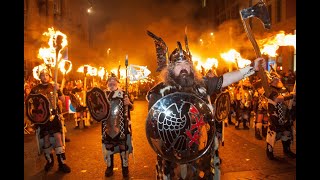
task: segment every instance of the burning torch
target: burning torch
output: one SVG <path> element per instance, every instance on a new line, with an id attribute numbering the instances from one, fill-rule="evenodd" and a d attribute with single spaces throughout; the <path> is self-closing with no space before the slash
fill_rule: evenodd
<path id="1" fill-rule="evenodd" d="M 56 88 L 57 84 L 58 69 L 58 65 L 60 61 L 59 60 L 59 55 L 60 51 L 62 48 L 62 44 L 63 36 L 61 35 L 57 35 L 55 40 L 54 43 L 55 50 L 56 54 L 55 63 L 54 80 L 54 85 Z M 57 98 L 56 96 L 57 90 L 58 89 L 54 88 L 54 93 L 53 91 L 54 96 L 53 105 L 54 110 L 56 110 L 57 106 Z"/>

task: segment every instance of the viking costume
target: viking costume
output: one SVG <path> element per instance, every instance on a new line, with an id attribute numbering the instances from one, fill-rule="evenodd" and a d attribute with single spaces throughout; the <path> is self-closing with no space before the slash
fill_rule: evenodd
<path id="1" fill-rule="evenodd" d="M 77 87 L 77 86 L 72 89 L 70 97 L 71 97 L 71 103 L 76 107 L 75 120 L 75 128 L 78 129 L 80 128 L 80 121 L 84 122 L 83 123 L 83 127 L 86 128 L 89 126 L 90 122 L 88 122 L 88 111 L 85 102 L 86 101 L 85 98 L 84 93 L 85 93 L 82 87 Z M 76 84 L 81 83 L 82 83 L 80 79 Z"/>
<path id="2" fill-rule="evenodd" d="M 253 91 L 251 83 L 250 84 L 249 80 L 243 80 L 242 82 L 238 84 L 239 90 L 237 94 L 237 109 L 238 117 L 235 126 L 236 129 L 239 129 L 240 124 L 243 123 L 243 129 L 249 130 L 248 129 L 250 128 L 248 126 L 250 122 L 251 112 L 253 110 L 253 106 L 252 101 Z"/>
<path id="3" fill-rule="evenodd" d="M 290 146 L 293 139 L 293 119 L 291 119 L 288 107 L 288 101 L 294 98 L 293 94 L 288 93 L 281 82 L 279 75 L 275 73 L 270 73 L 269 80 L 271 81 L 270 86 L 271 92 L 268 98 L 268 105 L 269 125 L 266 139 L 267 143 L 266 154 L 267 152 L 267 157 L 271 160 L 275 159 L 273 152 L 274 147 L 276 140 L 281 140 L 283 146 L 283 150 L 284 154 L 291 158 L 295 158 L 296 154 L 291 151 Z M 280 82 L 280 85 L 275 85 L 275 82 Z M 283 100 L 278 100 L 280 98 Z"/>
<path id="4" fill-rule="evenodd" d="M 146 135 L 149 143 L 152 148 L 157 154 L 157 162 L 156 167 L 157 179 L 198 179 L 220 179 L 220 165 L 221 161 L 218 154 L 219 141 L 223 135 L 223 121 L 218 121 L 218 116 L 225 117 L 220 119 L 227 119 L 227 113 L 223 109 L 231 109 L 226 107 L 223 99 L 219 102 L 224 105 L 223 108 L 218 109 L 213 106 L 210 98 L 214 93 L 221 92 L 222 87 L 254 74 L 256 68 L 251 66 L 247 66 L 235 72 L 231 72 L 226 75 L 222 75 L 217 77 L 201 77 L 193 67 L 192 57 L 188 47 L 188 41 L 185 33 L 185 44 L 186 50 L 183 50 L 180 41 L 177 42 L 177 48 L 168 56 L 168 48 L 163 40 L 148 30 L 147 33 L 154 41 L 156 48 L 158 69 L 156 71 L 162 71 L 165 80 L 159 83 L 148 91 L 146 98 L 148 101 L 148 116 L 146 122 Z M 230 98 L 227 92 L 222 96 L 218 96 L 215 101 L 221 97 L 221 99 L 229 98 L 228 104 L 230 107 Z M 258 59 L 252 64 L 256 67 L 258 61 L 263 59 Z M 226 77 L 224 84 L 224 77 Z"/>
<path id="5" fill-rule="evenodd" d="M 63 117 L 61 114 L 61 110 L 58 105 L 58 99 L 56 102 L 57 106 L 55 110 L 53 106 L 54 96 L 54 84 L 47 82 L 49 83 L 42 83 L 32 88 L 29 98 L 28 97 L 26 101 L 27 107 L 27 114 L 30 119 L 40 119 L 48 114 L 48 118 L 44 118 L 44 121 L 40 122 L 34 122 L 37 132 L 39 142 L 38 142 L 41 149 L 40 151 L 44 153 L 47 163 L 45 166 L 45 171 L 49 171 L 54 165 L 54 161 L 52 151 L 53 147 L 57 145 L 56 140 L 56 136 L 63 138 L 63 126 L 61 121 L 63 121 Z M 71 170 L 65 163 L 66 158 L 65 153 L 65 148 L 63 142 L 62 145 L 54 148 L 55 153 L 59 164 L 59 170 L 60 170 L 68 174 Z M 44 69 L 38 74 L 49 74 L 51 79 L 51 73 L 48 69 Z M 58 88 L 57 93 L 57 97 L 61 97 L 62 95 L 61 91 Z M 50 137 L 48 139 L 44 138 L 48 136 Z M 49 146 L 45 145 L 49 143 L 51 144 Z M 58 132 L 61 136 L 56 135 Z M 44 98 L 37 98 L 42 97 Z"/>
<path id="6" fill-rule="evenodd" d="M 133 106 L 131 105 L 128 106 L 128 110 L 126 110 L 123 100 L 126 93 L 122 89 L 118 89 L 114 91 L 106 91 L 106 94 L 110 103 L 110 114 L 106 121 L 102 121 L 102 143 L 104 144 L 106 151 L 106 159 L 107 165 L 106 176 L 108 177 L 113 174 L 114 160 L 114 153 L 120 152 L 122 167 L 122 172 L 124 177 L 128 176 L 128 163 L 129 153 L 132 152 L 130 143 L 127 136 L 131 133 L 130 116 L 130 111 L 133 110 Z M 117 150 L 114 148 L 120 148 Z"/>
<path id="7" fill-rule="evenodd" d="M 254 94 L 254 102 L 255 120 L 255 138 L 259 140 L 262 140 L 262 137 L 266 137 L 267 133 L 268 125 L 268 121 L 269 119 L 267 111 L 268 105 L 268 100 L 265 96 L 263 87 L 257 87 Z"/>
<path id="8" fill-rule="evenodd" d="M 219 142 L 222 132 L 222 122 L 215 121 L 213 103 L 210 98 L 214 93 L 221 92 L 223 81 L 223 76 L 213 77 L 198 77 L 198 73 L 191 67 L 186 78 L 175 77 L 174 68 L 177 63 L 184 63 L 192 65 L 192 57 L 188 47 L 187 35 L 185 39 L 186 50 L 183 50 L 180 41 L 177 42 L 177 48 L 168 56 L 168 49 L 165 43 L 162 39 L 148 30 L 147 33 L 154 41 L 156 48 L 158 69 L 155 71 L 159 72 L 165 69 L 165 81 L 159 83 L 149 90 L 146 97 L 148 101 L 148 109 L 149 111 L 146 124 L 146 130 L 148 141 L 152 148 L 157 154 L 157 162 L 156 167 L 157 179 L 197 179 L 220 179 L 220 160 L 218 150 Z M 245 77 L 253 74 L 251 66 L 240 70 L 241 74 Z"/>

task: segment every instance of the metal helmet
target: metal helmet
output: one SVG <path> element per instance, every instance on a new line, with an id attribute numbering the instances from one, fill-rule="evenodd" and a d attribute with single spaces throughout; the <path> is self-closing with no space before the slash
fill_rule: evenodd
<path id="1" fill-rule="evenodd" d="M 116 80 L 119 84 L 120 82 L 118 78 L 115 74 L 111 72 L 111 73 L 108 78 L 107 81 L 107 82 L 111 80 L 112 79 Z"/>
<path id="2" fill-rule="evenodd" d="M 182 49 L 182 46 L 180 42 L 178 40 L 177 44 L 177 48 L 170 54 L 169 59 L 169 64 L 171 64 L 178 61 L 187 61 L 192 62 L 192 58 L 190 52 L 188 50 L 186 51 Z"/>
<path id="3" fill-rule="evenodd" d="M 47 74 L 51 77 L 52 77 L 52 73 L 50 69 L 48 68 L 44 68 L 38 72 L 39 74 L 38 75 L 40 78 L 41 74 Z"/>

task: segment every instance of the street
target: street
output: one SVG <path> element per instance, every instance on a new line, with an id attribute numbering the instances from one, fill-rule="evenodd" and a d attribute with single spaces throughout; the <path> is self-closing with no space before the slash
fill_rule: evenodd
<path id="1" fill-rule="evenodd" d="M 66 119 L 67 133 L 67 137 L 72 140 L 66 144 L 66 162 L 71 168 L 71 173 L 65 174 L 57 171 L 58 165 L 56 158 L 54 156 L 55 163 L 52 170 L 46 173 L 43 169 L 46 162 L 44 155 L 38 156 L 37 151 L 36 139 L 34 134 L 26 134 L 24 138 L 24 179 L 27 180 L 55 180 L 59 179 L 70 180 L 96 180 L 111 179 L 115 180 L 122 179 L 120 156 L 119 154 L 115 154 L 114 171 L 114 175 L 110 178 L 106 178 L 104 175 L 106 167 L 102 154 L 101 135 L 101 123 L 96 121 L 87 129 L 73 129 L 75 121 Z M 296 179 L 296 159 L 290 159 L 283 154 L 281 141 L 277 141 L 274 152 L 275 156 L 279 157 L 280 161 L 271 161 L 266 158 L 266 144 L 265 140 L 258 140 L 254 138 L 254 129 L 250 124 L 250 130 L 237 130 L 232 126 L 225 127 L 225 137 L 224 146 L 220 145 L 219 152 L 222 159 L 221 170 L 221 180 L 246 179 L 259 179 L 290 180 Z M 143 100 L 137 100 L 134 102 L 135 108 L 131 113 L 133 134 L 134 156 L 130 153 L 129 160 L 129 175 L 130 179 L 150 180 L 155 179 L 155 167 L 156 155 L 148 143 L 145 132 L 145 122 L 147 115 L 147 101 Z M 291 149 L 296 153 L 296 141 Z"/>

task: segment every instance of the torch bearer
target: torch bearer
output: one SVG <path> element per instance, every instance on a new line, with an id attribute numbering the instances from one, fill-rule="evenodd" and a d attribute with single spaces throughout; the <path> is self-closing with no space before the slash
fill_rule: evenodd
<path id="1" fill-rule="evenodd" d="M 59 59 L 59 55 L 60 51 L 62 48 L 62 42 L 63 36 L 59 35 L 57 35 L 55 41 L 54 40 L 55 45 L 55 49 L 56 55 L 55 63 L 54 78 L 54 93 L 53 91 L 54 96 L 53 103 L 53 107 L 56 112 L 57 109 L 57 88 L 56 90 L 57 82 L 58 69 Z"/>

